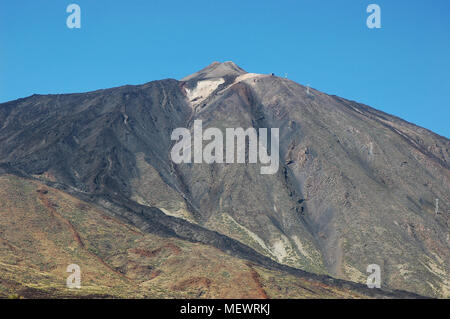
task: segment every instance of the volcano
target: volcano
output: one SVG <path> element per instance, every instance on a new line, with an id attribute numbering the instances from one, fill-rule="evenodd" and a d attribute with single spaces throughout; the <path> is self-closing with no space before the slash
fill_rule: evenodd
<path id="1" fill-rule="evenodd" d="M 310 88 L 271 74 L 248 73 L 232 62 L 215 62 L 205 68 L 180 80 L 169 79 L 75 94 L 36 95 L 0 104 L 0 294 L 30 297 L 61 297 L 75 295 L 86 297 L 199 297 L 286 298 L 449 297 L 450 233 L 449 228 L 450 168 L 449 139 L 368 106 Z M 260 174 L 262 163 L 174 163 L 170 153 L 176 141 L 171 139 L 172 132 L 180 127 L 194 132 L 194 122 L 202 120 L 203 129 L 218 128 L 224 135 L 227 128 L 279 129 L 279 169 L 273 174 Z M 71 292 L 65 286 L 66 266 L 76 263 L 82 270 L 82 288 Z M 378 264 L 381 270 L 381 289 L 367 289 L 367 266 Z"/>

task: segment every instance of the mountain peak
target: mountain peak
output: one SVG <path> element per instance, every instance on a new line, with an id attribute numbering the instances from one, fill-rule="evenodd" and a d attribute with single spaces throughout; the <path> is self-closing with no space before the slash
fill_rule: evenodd
<path id="1" fill-rule="evenodd" d="M 206 67 L 197 72 L 183 78 L 182 81 L 187 81 L 195 79 L 197 80 L 213 78 L 217 78 L 229 75 L 238 76 L 247 73 L 246 71 L 241 68 L 232 61 L 220 62 L 215 61 Z"/>

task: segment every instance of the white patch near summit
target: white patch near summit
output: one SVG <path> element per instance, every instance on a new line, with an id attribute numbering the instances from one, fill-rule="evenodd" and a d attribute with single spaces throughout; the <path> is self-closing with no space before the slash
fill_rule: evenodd
<path id="1" fill-rule="evenodd" d="M 186 93 L 189 100 L 191 102 L 195 105 L 200 103 L 204 100 L 213 92 L 217 89 L 219 85 L 225 82 L 223 78 L 219 78 L 217 79 L 205 80 L 197 82 L 197 83 L 196 87 L 192 89 L 187 89 L 186 87 Z"/>
<path id="2" fill-rule="evenodd" d="M 265 76 L 263 74 L 251 73 L 246 73 L 239 76 L 235 79 L 234 83 L 237 83 L 248 79 L 255 78 L 260 78 Z"/>

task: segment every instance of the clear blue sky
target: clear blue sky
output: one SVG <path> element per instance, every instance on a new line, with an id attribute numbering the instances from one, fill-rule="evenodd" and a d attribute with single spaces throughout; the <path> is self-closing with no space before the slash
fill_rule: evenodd
<path id="1" fill-rule="evenodd" d="M 14 0 L 0 0 L 0 103 L 33 94 L 81 92 L 127 84 L 139 84 L 162 78 L 181 78 L 202 68 L 214 61 L 233 61 L 249 72 L 264 73 L 274 72 L 282 76 L 286 71 L 290 79 L 325 92 L 361 102 L 395 115 L 450 138 L 450 0 L 290 0 L 228 0 L 224 1 L 208 0 L 197 1 L 143 0 L 114 1 L 98 0 Z M 368 29 L 366 25 L 366 6 L 376 2 L 381 8 L 382 29 Z M 81 8 L 81 29 L 68 29 L 66 25 L 66 6 L 76 2 Z"/>

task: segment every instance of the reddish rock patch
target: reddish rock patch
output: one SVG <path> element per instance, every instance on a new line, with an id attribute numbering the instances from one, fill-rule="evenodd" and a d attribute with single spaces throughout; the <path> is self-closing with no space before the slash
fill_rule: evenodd
<path id="1" fill-rule="evenodd" d="M 210 286 L 212 282 L 211 280 L 205 277 L 194 277 L 185 280 L 171 287 L 173 288 L 170 289 L 177 291 L 182 291 L 186 290 L 190 288 L 204 288 L 208 289 Z"/>

